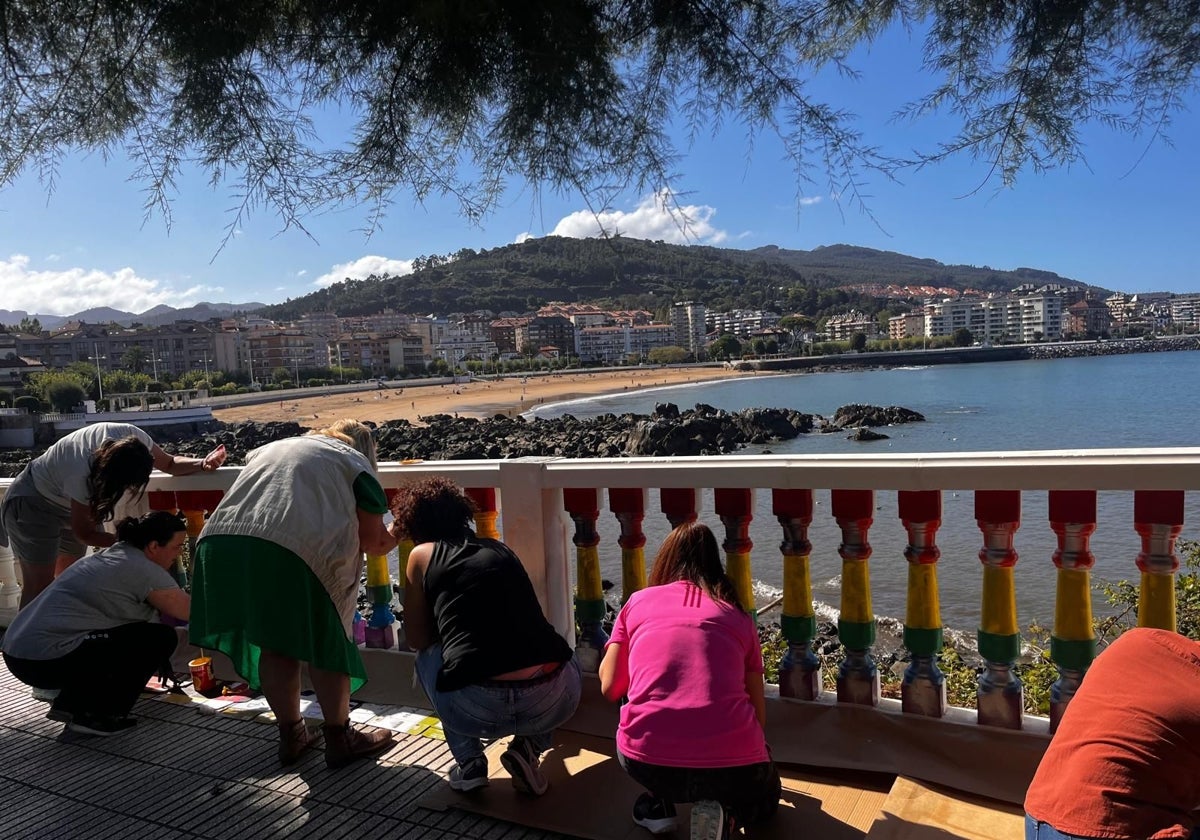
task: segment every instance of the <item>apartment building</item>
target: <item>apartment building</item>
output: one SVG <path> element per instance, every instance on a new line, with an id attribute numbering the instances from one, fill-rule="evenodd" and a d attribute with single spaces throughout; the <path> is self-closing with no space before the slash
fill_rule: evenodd
<path id="1" fill-rule="evenodd" d="M 675 345 L 688 350 L 698 359 L 702 359 L 705 354 L 707 333 L 706 318 L 706 309 L 704 305 L 690 301 L 682 301 L 673 304 L 670 315 L 670 325 L 674 330 Z"/>
<path id="2" fill-rule="evenodd" d="M 624 361 L 633 356 L 644 357 L 654 348 L 675 346 L 675 330 L 671 325 L 663 324 L 631 325 L 625 324 L 612 326 L 586 327 L 575 331 L 575 352 L 583 362 L 602 362 L 608 364 Z"/>

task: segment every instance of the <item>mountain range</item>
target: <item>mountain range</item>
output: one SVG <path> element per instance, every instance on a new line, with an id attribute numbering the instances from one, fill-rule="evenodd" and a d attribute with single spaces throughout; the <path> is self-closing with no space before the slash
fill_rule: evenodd
<path id="1" fill-rule="evenodd" d="M 159 326 L 173 323 L 178 320 L 190 320 L 203 321 L 215 317 L 225 318 L 236 314 L 254 312 L 263 308 L 265 304 L 254 302 L 236 304 L 200 302 L 192 306 L 177 309 L 166 305 L 159 305 L 140 313 L 132 313 L 108 307 L 98 307 L 85 310 L 66 316 L 43 314 L 31 314 L 25 311 L 0 309 L 0 324 L 15 325 L 25 318 L 36 318 L 44 329 L 55 329 L 71 321 L 80 321 L 99 324 L 116 323 L 126 326 L 137 324 L 148 326 Z"/>
<path id="2" fill-rule="evenodd" d="M 801 251 L 769 246 L 748 250 L 673 244 L 628 238 L 580 239 L 550 236 L 481 251 L 463 249 L 452 255 L 418 259 L 412 274 L 350 279 L 281 303 L 202 303 L 178 309 L 163 304 L 138 314 L 105 307 L 85 310 L 66 317 L 0 310 L 0 324 L 17 324 L 25 317 L 37 317 L 44 328 L 53 329 L 71 320 L 155 326 L 186 319 L 201 320 L 252 312 L 283 321 L 316 311 L 333 311 L 342 316 L 368 315 L 387 309 L 415 314 L 475 311 L 525 313 L 551 302 L 593 302 L 619 308 L 643 308 L 662 315 L 673 301 L 696 300 L 713 309 L 760 308 L 818 316 L 854 307 L 869 312 L 901 308 L 901 301 L 880 298 L 877 290 L 890 285 L 1003 293 L 1023 284 L 1087 285 L 1052 272 L 1031 268 L 1000 270 L 985 266 L 951 265 L 895 252 L 838 244 Z M 1109 290 L 1089 286 L 1101 296 Z"/>

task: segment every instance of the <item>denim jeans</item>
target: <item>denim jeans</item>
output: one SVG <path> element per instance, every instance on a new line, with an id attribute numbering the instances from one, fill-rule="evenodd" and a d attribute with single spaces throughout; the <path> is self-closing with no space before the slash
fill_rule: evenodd
<path id="1" fill-rule="evenodd" d="M 482 739 L 493 740 L 512 734 L 526 741 L 539 755 L 552 745 L 554 729 L 566 722 L 575 712 L 580 700 L 581 675 L 578 663 L 574 658 L 566 663 L 549 679 L 536 682 L 517 680 L 509 684 L 493 682 L 468 686 L 454 691 L 439 692 L 436 687 L 437 675 L 443 664 L 442 645 L 432 645 L 417 653 L 416 674 L 443 726 L 448 746 L 459 766 L 483 757 Z"/>
<path id="2" fill-rule="evenodd" d="M 716 800 L 732 812 L 739 825 L 751 825 L 769 818 L 776 812 L 781 794 L 781 778 L 772 761 L 741 766 L 706 768 L 671 767 L 646 763 L 629 758 L 618 751 L 618 761 L 632 779 L 647 789 L 653 796 L 674 803 L 692 803 L 706 799 Z"/>
<path id="3" fill-rule="evenodd" d="M 1025 840 L 1089 840 L 1079 835 L 1067 834 L 1059 831 L 1047 823 L 1041 822 L 1026 814 L 1025 819 Z M 1196 827 L 1190 836 L 1192 840 L 1200 840 L 1200 827 Z"/>

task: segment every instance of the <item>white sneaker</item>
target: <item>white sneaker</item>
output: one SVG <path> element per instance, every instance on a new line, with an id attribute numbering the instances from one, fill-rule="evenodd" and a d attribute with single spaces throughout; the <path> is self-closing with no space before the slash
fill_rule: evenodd
<path id="1" fill-rule="evenodd" d="M 31 687 L 30 695 L 35 700 L 46 702 L 52 702 L 57 699 L 60 693 L 60 689 L 48 689 Z"/>
<path id="2" fill-rule="evenodd" d="M 727 816 L 721 804 L 713 800 L 702 800 L 693 804 L 691 813 L 690 834 L 691 840 L 726 840 L 728 824 Z"/>

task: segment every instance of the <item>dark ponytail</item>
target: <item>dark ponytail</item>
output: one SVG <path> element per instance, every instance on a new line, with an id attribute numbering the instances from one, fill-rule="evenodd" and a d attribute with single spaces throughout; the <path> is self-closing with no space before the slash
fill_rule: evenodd
<path id="1" fill-rule="evenodd" d="M 94 521 L 100 523 L 110 520 L 113 516 L 115 506 L 128 489 L 144 490 L 153 469 L 153 456 L 150 450 L 138 437 L 132 435 L 118 440 L 108 440 L 96 449 L 91 463 L 87 483 L 90 511 Z"/>
<path id="2" fill-rule="evenodd" d="M 117 524 L 116 531 L 119 540 L 133 545 L 139 549 L 144 549 L 151 542 L 156 542 L 160 545 L 167 545 L 175 534 L 187 530 L 183 519 L 174 514 L 164 511 L 152 511 L 139 518 L 127 517 Z"/>

